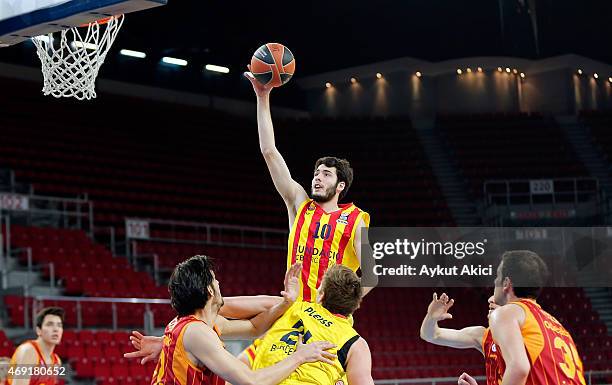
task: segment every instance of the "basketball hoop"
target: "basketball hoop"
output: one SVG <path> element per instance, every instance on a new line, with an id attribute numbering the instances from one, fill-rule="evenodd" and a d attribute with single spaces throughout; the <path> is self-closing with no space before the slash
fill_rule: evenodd
<path id="1" fill-rule="evenodd" d="M 78 27 L 73 27 L 54 34 L 52 33 L 31 38 L 37 49 L 38 56 L 41 61 L 44 80 L 43 95 L 51 95 L 57 98 L 64 97 L 73 97 L 79 100 L 96 98 L 95 83 L 99 71 L 124 21 L 124 15 L 119 15 L 106 18 Z"/>

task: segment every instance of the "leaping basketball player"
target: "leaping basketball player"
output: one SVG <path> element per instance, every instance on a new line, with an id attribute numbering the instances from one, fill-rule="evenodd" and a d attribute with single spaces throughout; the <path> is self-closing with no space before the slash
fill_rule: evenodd
<path id="1" fill-rule="evenodd" d="M 244 74 L 251 82 L 257 98 L 257 117 L 260 149 L 272 178 L 274 185 L 284 201 L 287 209 L 290 231 L 288 243 L 287 268 L 298 262 L 302 262 L 301 289 L 300 298 L 307 302 L 314 301 L 324 274 L 330 266 L 337 264 L 346 266 L 355 272 L 363 264 L 362 275 L 372 272 L 373 259 L 362 255 L 362 229 L 367 229 L 370 222 L 370 215 L 351 203 L 340 204 L 339 201 L 345 197 L 353 180 L 353 170 L 347 160 L 329 156 L 318 159 L 315 164 L 310 197 L 302 186 L 293 179 L 286 163 L 276 146 L 270 108 L 270 93 L 273 87 L 260 84 L 249 71 Z M 363 287 L 364 294 L 368 293 L 373 287 Z M 365 246 L 368 239 L 363 239 Z M 371 273 L 370 278 L 376 277 Z"/>

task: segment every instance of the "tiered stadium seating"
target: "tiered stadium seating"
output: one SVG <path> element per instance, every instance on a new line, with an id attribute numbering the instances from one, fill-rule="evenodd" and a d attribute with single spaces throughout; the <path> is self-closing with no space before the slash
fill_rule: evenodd
<path id="1" fill-rule="evenodd" d="M 286 211 L 272 184 L 259 151 L 255 123 L 208 110 L 106 95 L 92 105 L 32 97 L 39 92 L 20 83 L 12 85 L 12 92 L 0 96 L 0 101 L 11 106 L 2 117 L 3 129 L 0 133 L 0 165 L 14 169 L 20 182 L 31 182 L 38 194 L 69 196 L 86 193 L 94 201 L 96 226 L 115 226 L 121 235 L 125 216 L 216 222 L 286 229 Z M 450 215 L 410 122 L 405 120 L 313 120 L 275 121 L 278 147 L 285 156 L 295 178 L 308 189 L 316 157 L 332 155 L 350 158 L 355 170 L 355 180 L 347 198 L 372 214 L 372 225 L 453 225 Z M 586 174 L 565 143 L 560 131 L 550 121 L 537 117 L 477 118 L 457 122 L 441 119 L 437 124 L 477 196 L 482 192 L 482 181 L 491 178 L 548 177 Z M 436 347 L 418 339 L 420 321 L 430 300 L 432 289 L 377 288 L 364 299 L 362 308 L 355 314 L 356 327 L 372 346 L 375 378 L 456 376 L 465 370 L 476 375 L 484 372 L 483 360 L 476 351 L 466 352 Z M 151 277 L 133 270 L 125 261 L 90 241 L 82 232 L 13 227 L 13 245 L 32 248 L 35 263 L 53 262 L 63 286 L 70 295 L 159 297 L 168 298 L 166 289 L 155 286 Z M 160 254 L 162 267 L 172 267 L 177 261 L 194 254 L 209 254 L 218 260 L 222 294 L 273 294 L 279 291 L 285 265 L 284 252 L 270 249 L 172 245 L 139 242 L 139 252 Z M 60 353 L 72 362 L 79 378 L 98 378 L 103 385 L 131 385 L 146 378 L 152 372 L 123 361 L 120 353 L 128 349 L 126 332 L 66 331 Z M 587 368 L 609 367 L 610 338 L 579 290 L 551 290 L 543 299 L 546 308 L 562 319 L 576 338 Z M 488 289 L 470 290 L 447 290 L 457 301 L 453 320 L 446 323 L 450 328 L 486 323 Z M 110 327 L 109 305 L 83 302 L 83 323 L 86 328 Z M 141 325 L 143 305 L 117 306 L 119 327 Z M 23 324 L 24 298 L 7 296 L 5 302 L 14 325 Z M 173 316 L 168 306 L 152 306 L 158 326 Z M 76 325 L 76 306 L 66 306 L 68 327 Z"/>
<path id="2" fill-rule="evenodd" d="M 124 216 L 177 219 L 286 228 L 285 209 L 272 184 L 259 149 L 255 121 L 236 118 L 209 110 L 107 95 L 93 106 L 64 100 L 59 103 L 49 99 L 32 97 L 36 92 L 26 86 L 13 86 L 17 93 L 10 97 L 11 111 L 2 117 L 3 129 L 0 133 L 0 164 L 15 171 L 19 181 L 33 184 L 37 194 L 73 196 L 86 193 L 95 203 L 96 225 L 117 226 L 120 234 Z M 306 120 L 302 121 L 278 121 L 276 131 L 278 147 L 286 158 L 295 178 L 309 190 L 315 160 L 324 154 L 348 157 L 355 167 L 355 182 L 347 198 L 372 213 L 374 224 L 390 225 L 451 224 L 450 216 L 415 133 L 409 121 L 373 120 Z M 120 119 L 100 119 L 95 113 L 101 109 Z M 38 122 L 38 116 L 45 116 L 44 126 Z"/>
<path id="3" fill-rule="evenodd" d="M 580 121 L 587 126 L 591 133 L 593 139 L 595 143 L 606 157 L 609 162 L 612 158 L 612 134 L 610 130 L 612 126 L 612 111 L 583 111 L 580 115 Z"/>
<path id="4" fill-rule="evenodd" d="M 43 276 L 49 278 L 49 262 L 55 265 L 55 277 L 66 295 L 100 297 L 168 298 L 166 286 L 157 286 L 150 275 L 144 272 L 135 272 L 124 257 L 113 257 L 109 251 L 102 246 L 94 243 L 83 231 L 48 228 L 11 226 L 11 241 L 15 248 L 32 248 L 32 258 L 34 263 L 44 265 Z M 112 304 L 106 303 L 82 302 L 82 322 L 85 327 L 100 326 L 112 326 Z M 143 313 L 145 306 L 141 304 L 117 304 L 118 324 L 121 328 L 139 326 L 143 324 Z M 24 317 L 24 301 L 22 297 L 8 296 L 4 299 L 14 325 L 23 325 Z M 165 325 L 174 315 L 167 305 L 151 305 L 157 325 Z M 66 326 L 76 326 L 77 322 L 76 302 L 53 302 L 67 310 Z M 27 264 L 27 255 L 24 251 L 20 257 L 22 263 Z"/>
<path id="5" fill-rule="evenodd" d="M 3 330 L 0 330 L 0 357 L 11 357 L 13 353 L 14 349 L 14 346 L 12 341 L 8 338 Z"/>
<path id="6" fill-rule="evenodd" d="M 551 119 L 544 118 L 537 114 L 510 115 L 447 116 L 438 118 L 437 125 L 438 133 L 454 156 L 461 171 L 474 197 L 481 197 L 483 193 L 483 182 L 489 180 L 547 178 L 588 176 L 586 169 L 576 157 L 563 132 Z"/>
<path id="7" fill-rule="evenodd" d="M 177 262 L 183 260 L 188 256 L 206 254 L 215 260 L 218 278 L 221 283 L 222 294 L 227 296 L 236 295 L 277 294 L 281 291 L 285 270 L 286 252 L 282 250 L 272 249 L 228 247 L 182 244 L 167 244 L 156 242 L 138 242 L 138 251 L 144 254 L 159 253 L 160 257 L 160 267 L 173 268 Z M 265 281 L 261 278 L 265 276 Z"/>
<path id="8" fill-rule="evenodd" d="M 349 159 L 355 171 L 355 178 L 348 197 L 372 215 L 373 225 L 398 226 L 441 226 L 454 224 L 415 130 L 408 119 L 310 119 L 298 121 L 282 121 L 276 124 L 277 144 L 301 182 L 308 187 L 314 170 L 314 160 L 319 157 L 332 155 Z M 308 134 L 302 140 L 296 140 L 296 133 Z"/>
<path id="9" fill-rule="evenodd" d="M 140 364 L 138 360 L 125 359 L 122 354 L 133 350 L 129 341 L 129 333 L 124 331 L 86 330 L 79 331 L 65 330 L 58 354 L 70 363 L 75 370 L 77 379 L 96 379 L 98 385 L 105 384 L 128 384 L 132 385 L 150 383 L 151 375 L 154 369 L 154 364 L 150 363 L 144 366 Z"/>
<path id="10" fill-rule="evenodd" d="M 419 339 L 420 324 L 434 289 L 411 288 L 381 288 L 375 290 L 364 299 L 362 306 L 355 315 L 355 327 L 368 342 L 373 353 L 375 378 L 413 378 L 424 377 L 457 376 L 464 371 L 478 375 L 484 375 L 483 357 L 474 350 L 463 351 L 431 345 Z M 612 369 L 612 362 L 608 358 L 612 353 L 612 337 L 608 336 L 606 328 L 592 309 L 588 300 L 581 289 L 569 288 L 551 288 L 545 290 L 539 301 L 543 307 L 560 320 L 573 336 L 583 360 L 586 370 L 601 370 Z M 458 328 L 474 325 L 487 325 L 486 315 L 488 310 L 487 299 L 493 288 L 463 289 L 449 288 L 445 291 L 455 299 L 455 306 L 450 310 L 454 318 L 439 324 L 444 327 Z M 440 289 L 436 289 L 440 295 Z"/>

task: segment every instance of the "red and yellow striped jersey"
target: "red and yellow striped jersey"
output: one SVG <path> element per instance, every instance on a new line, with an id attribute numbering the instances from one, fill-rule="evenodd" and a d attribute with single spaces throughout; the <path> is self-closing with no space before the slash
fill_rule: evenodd
<path id="1" fill-rule="evenodd" d="M 586 385 L 583 373 L 583 365 L 571 335 L 554 317 L 542 309 L 534 300 L 522 299 L 511 303 L 520 306 L 525 312 L 525 321 L 521 329 L 524 342 L 531 366 L 526 385 Z M 505 366 L 500 350 L 497 363 L 499 372 L 504 374 Z"/>
<path id="2" fill-rule="evenodd" d="M 498 369 L 498 361 L 503 359 L 497 351 L 497 346 L 496 346 L 489 328 L 486 328 L 483 338 L 482 345 L 485 358 L 486 378 L 486 385 L 500 385 L 502 381 L 502 375 Z"/>
<path id="3" fill-rule="evenodd" d="M 184 317 L 178 317 L 171 321 L 166 327 L 163 339 L 163 346 L 161 354 L 152 378 L 151 385 L 225 385 L 225 381 L 205 367 L 192 362 L 184 348 L 183 338 L 187 325 L 194 322 L 205 322 L 192 315 Z M 220 335 L 219 331 L 215 325 L 214 329 L 218 336 Z M 223 344 L 219 339 L 219 344 Z"/>
<path id="4" fill-rule="evenodd" d="M 257 350 L 262 340 L 260 339 L 255 339 L 252 344 L 248 346 L 245 350 L 246 354 L 247 354 L 250 366 L 251 367 L 252 367 L 255 359 Z"/>
<path id="5" fill-rule="evenodd" d="M 52 352 L 51 355 L 52 361 L 49 365 L 46 361 L 38 343 L 34 340 L 30 340 L 23 343 L 32 345 L 36 353 L 37 357 L 36 365 L 41 366 L 51 366 L 60 365 L 61 361 L 58 355 Z M 45 375 L 43 376 L 31 376 L 29 381 L 29 385 L 56 385 L 60 382 L 57 376 L 52 376 Z M 20 365 L 16 361 L 18 347 L 12 357 L 11 361 L 11 365 Z M 10 385 L 12 381 L 9 376 L 6 382 Z"/>
<path id="6" fill-rule="evenodd" d="M 306 200 L 299 207 L 288 240 L 287 268 L 297 262 L 303 262 L 300 296 L 298 300 L 312 302 L 316 300 L 316 294 L 324 274 L 332 264 L 341 264 L 348 267 L 354 271 L 358 269 L 360 264 L 353 243 L 357 226 L 362 219 L 367 228 L 370 222 L 370 217 L 368 213 L 361 210 L 351 203 L 339 205 L 340 209 L 330 213 L 325 212 L 314 200 Z"/>

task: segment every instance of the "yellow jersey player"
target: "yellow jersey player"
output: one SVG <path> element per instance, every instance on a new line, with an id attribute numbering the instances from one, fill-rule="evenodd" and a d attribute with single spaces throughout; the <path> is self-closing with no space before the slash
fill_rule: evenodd
<path id="1" fill-rule="evenodd" d="M 302 267 L 298 265 L 288 271 L 285 280 L 286 284 L 282 302 L 250 320 L 228 320 L 218 315 L 218 311 L 223 304 L 223 298 L 210 261 L 206 256 L 195 256 L 177 265 L 170 278 L 169 288 L 172 306 L 179 315 L 165 328 L 164 337 L 142 337 L 132 341 L 138 351 L 125 354 L 128 358 L 159 359 L 151 381 L 151 385 L 222 385 L 226 380 L 236 385 L 276 385 L 303 363 L 320 361 L 332 364 L 336 356 L 326 351 L 334 347 L 331 343 L 323 341 L 314 342 L 298 346 L 298 354 L 267 368 L 253 371 L 225 350 L 220 338 L 223 333 L 226 337 L 239 338 L 253 337 L 261 334 L 280 315 L 291 306 L 298 294 L 297 278 Z"/>
<path id="2" fill-rule="evenodd" d="M 338 264 L 346 266 L 355 272 L 363 263 L 362 274 L 368 274 L 369 282 L 376 283 L 374 274 L 370 274 L 373 267 L 373 259 L 361 255 L 362 229 L 367 229 L 371 220 L 369 214 L 351 203 L 340 204 L 339 201 L 345 197 L 353 180 L 353 171 L 348 161 L 334 157 L 323 157 L 316 161 L 310 188 L 310 198 L 304 188 L 292 178 L 288 167 L 280 152 L 276 149 L 269 99 L 272 87 L 261 85 L 249 71 L 244 75 L 251 81 L 257 98 L 257 117 L 260 149 L 272 178 L 274 185 L 284 201 L 287 209 L 290 232 L 288 243 L 287 268 L 300 261 L 303 266 L 301 281 L 301 299 L 308 302 L 314 302 L 324 274 L 329 267 Z M 364 294 L 370 291 L 370 287 L 364 289 Z M 364 239 L 364 246 L 368 242 Z"/>
<path id="3" fill-rule="evenodd" d="M 252 366 L 256 373 L 266 370 L 290 359 L 302 347 L 302 342 L 308 342 L 307 346 L 314 344 L 325 344 L 324 348 L 329 348 L 323 357 L 319 357 L 320 364 L 312 364 L 306 363 L 294 369 L 288 378 L 278 384 L 286 385 L 293 384 L 344 385 L 348 382 L 352 385 L 373 385 L 371 373 L 371 353 L 366 342 L 353 328 L 348 318 L 358 307 L 363 294 L 360 280 L 354 272 L 343 266 L 332 266 L 325 275 L 316 303 L 297 301 L 273 324 L 266 336 L 258 340 L 257 353 L 250 357 L 244 356 L 245 369 Z M 144 357 L 143 362 L 157 359 L 162 348 L 162 344 L 159 338 L 135 334 L 132 338 L 132 344 L 138 351 L 126 354 L 127 357 L 139 358 Z M 232 330 L 233 337 L 236 337 L 236 330 Z M 325 358 L 336 358 L 331 361 Z M 232 379 L 224 377 L 227 381 Z"/>
<path id="4" fill-rule="evenodd" d="M 353 328 L 349 316 L 358 308 L 362 295 L 360 280 L 354 272 L 347 267 L 335 265 L 326 272 L 318 294 L 316 303 L 297 301 L 282 317 L 277 320 L 259 344 L 253 363 L 253 369 L 267 368 L 293 355 L 301 338 L 304 342 L 325 340 L 334 343 L 337 347 L 329 351 L 336 353 L 337 357 L 333 365 L 316 363 L 302 365 L 280 384 L 284 385 L 303 384 L 332 385 L 343 385 L 347 380 L 350 385 L 374 385 L 371 374 L 371 354 L 367 343 Z"/>

